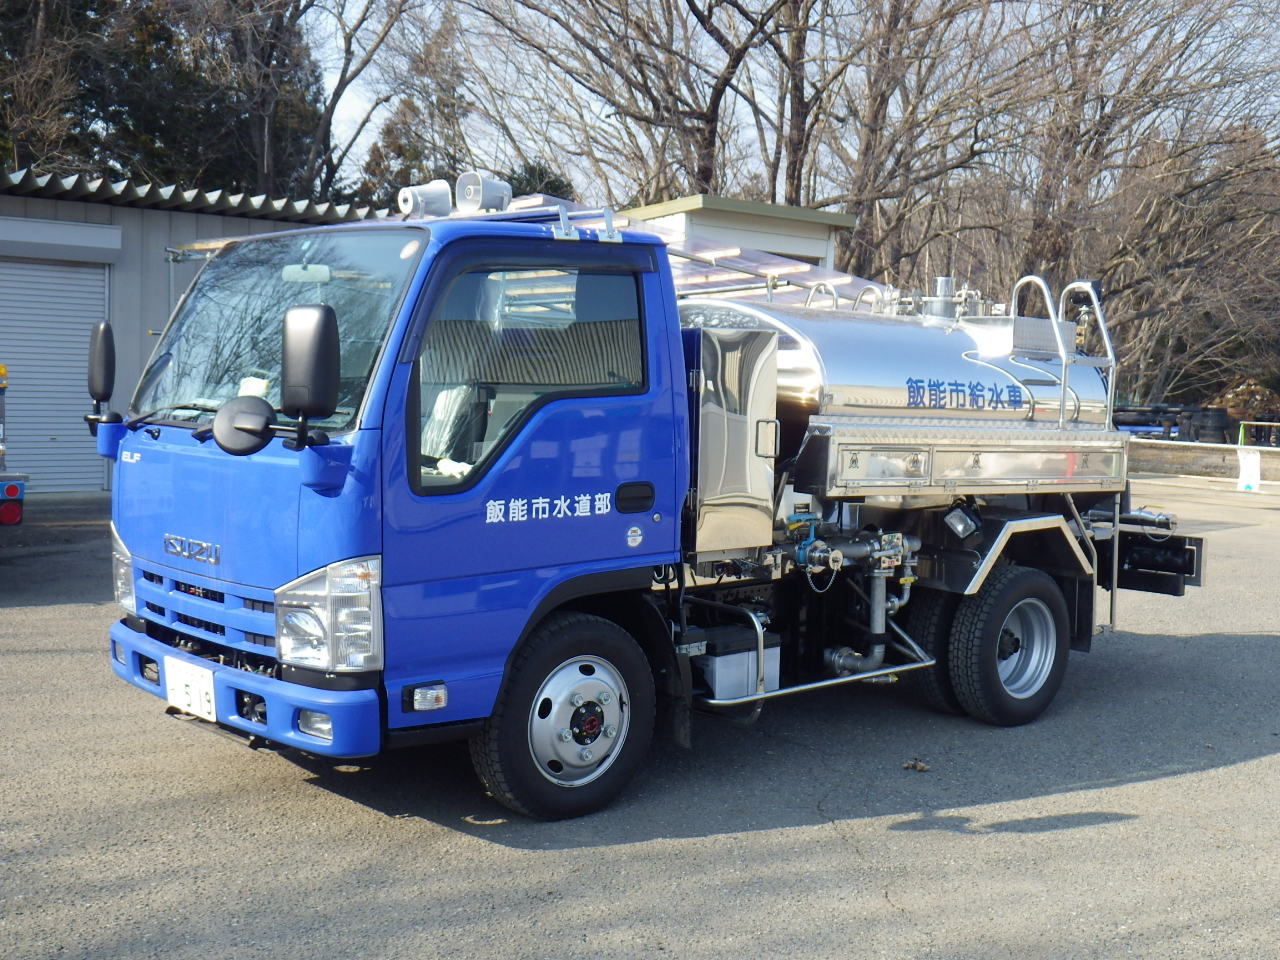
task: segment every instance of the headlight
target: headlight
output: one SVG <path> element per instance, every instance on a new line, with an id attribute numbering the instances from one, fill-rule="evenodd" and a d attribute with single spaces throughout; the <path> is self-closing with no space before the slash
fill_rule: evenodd
<path id="1" fill-rule="evenodd" d="M 136 616 L 136 605 L 132 559 L 112 523 L 111 524 L 112 562 L 114 592 L 117 603 L 128 613 Z"/>
<path id="2" fill-rule="evenodd" d="M 341 561 L 306 575 L 275 591 L 277 654 L 281 662 L 328 672 L 356 672 L 382 669 L 383 663 L 382 623 L 380 599 L 380 557 L 374 556 Z"/>

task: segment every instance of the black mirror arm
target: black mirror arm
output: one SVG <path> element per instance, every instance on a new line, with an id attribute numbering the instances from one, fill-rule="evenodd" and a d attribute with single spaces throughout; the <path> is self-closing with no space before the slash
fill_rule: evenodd
<path id="1" fill-rule="evenodd" d="M 83 420 L 87 425 L 91 436 L 97 437 L 99 425 L 103 423 L 119 423 L 124 421 L 119 413 L 112 411 L 103 412 L 103 402 L 95 400 L 93 404 L 93 413 L 84 415 Z"/>
<path id="2" fill-rule="evenodd" d="M 302 450 L 309 446 L 321 446 L 328 445 L 330 438 L 323 430 L 315 429 L 310 429 L 305 415 L 299 415 L 296 427 L 290 427 L 286 425 L 279 425 L 274 428 L 277 432 L 286 437 L 284 443 L 285 449 L 296 450 Z"/>
<path id="3" fill-rule="evenodd" d="M 300 412 L 297 424 L 296 435 L 292 441 L 286 441 L 285 446 L 290 449 L 301 450 L 307 446 L 308 432 L 308 422 L 305 413 Z"/>

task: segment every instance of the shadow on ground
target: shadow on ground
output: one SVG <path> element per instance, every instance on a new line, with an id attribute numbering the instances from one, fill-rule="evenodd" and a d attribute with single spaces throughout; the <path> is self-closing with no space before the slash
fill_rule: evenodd
<path id="1" fill-rule="evenodd" d="M 1059 700 L 1037 723 L 1017 728 L 992 728 L 964 718 L 933 714 L 892 688 L 839 689 L 771 702 L 756 726 L 744 729 L 708 716 L 695 719 L 695 749 L 689 753 L 664 743 L 656 747 L 638 779 L 613 806 L 589 818 L 540 825 L 511 814 L 480 791 L 464 744 L 419 748 L 345 766 L 293 754 L 283 755 L 311 773 L 314 785 L 395 818 L 421 818 L 500 844 L 535 850 L 632 843 L 663 837 L 694 837 L 817 824 L 836 820 L 902 815 L 890 830 L 1033 833 L 1078 829 L 1131 819 L 1133 814 L 1097 811 L 976 826 L 970 818 L 936 811 L 1045 796 L 1196 772 L 1280 752 L 1280 723 L 1269 673 L 1245 666 L 1274 656 L 1275 636 L 1239 635 L 1177 639 L 1119 633 L 1110 637 L 1091 655 L 1075 655 Z M 1213 655 L 1226 647 L 1237 653 L 1229 661 Z"/>

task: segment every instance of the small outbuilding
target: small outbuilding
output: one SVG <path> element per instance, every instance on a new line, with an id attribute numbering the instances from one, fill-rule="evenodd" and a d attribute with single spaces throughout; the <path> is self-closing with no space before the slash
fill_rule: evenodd
<path id="1" fill-rule="evenodd" d="M 101 319 L 112 321 L 117 344 L 116 410 L 124 408 L 169 314 L 199 268 L 197 262 L 173 262 L 165 252 L 197 240 L 274 231 L 297 225 L 359 220 L 378 213 L 355 205 L 297 201 L 78 176 L 60 177 L 22 171 L 0 174 L 0 363 L 8 366 L 6 443 L 9 468 L 30 475 L 29 492 L 102 490 L 109 475 L 81 418 L 90 409 L 85 382 L 89 331 Z"/>
<path id="2" fill-rule="evenodd" d="M 857 221 L 853 215 L 700 194 L 644 206 L 623 212 L 632 219 L 645 221 L 682 237 L 696 236 L 704 241 L 757 250 L 805 262 L 831 270 L 836 269 L 836 241 L 839 230 L 853 228 Z"/>

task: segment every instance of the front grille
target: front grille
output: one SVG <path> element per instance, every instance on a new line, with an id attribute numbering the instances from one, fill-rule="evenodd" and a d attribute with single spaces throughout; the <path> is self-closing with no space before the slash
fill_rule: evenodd
<path id="1" fill-rule="evenodd" d="M 252 647 L 249 656 L 260 656 L 256 651 L 266 647 L 275 652 L 274 621 L 275 606 L 270 599 L 254 599 L 235 592 L 235 587 L 228 582 L 211 580 L 191 574 L 180 580 L 159 569 L 149 569 L 139 564 L 140 579 L 137 584 L 138 613 L 145 619 L 158 622 L 187 636 L 197 634 L 212 642 L 219 642 L 229 650 Z"/>
<path id="2" fill-rule="evenodd" d="M 212 662 L 261 675 L 278 679 L 280 675 L 279 666 L 275 658 L 239 650 L 210 640 L 189 635 L 152 621 L 146 621 L 146 633 L 149 637 L 174 648 Z"/>
<path id="3" fill-rule="evenodd" d="M 219 603 L 225 602 L 225 594 L 219 591 L 191 584 L 175 581 L 173 589 L 182 593 Z"/>
<path id="4" fill-rule="evenodd" d="M 180 613 L 175 613 L 174 618 L 176 622 L 199 629 L 212 634 L 220 636 L 225 635 L 225 626 L 205 620 Z"/>

